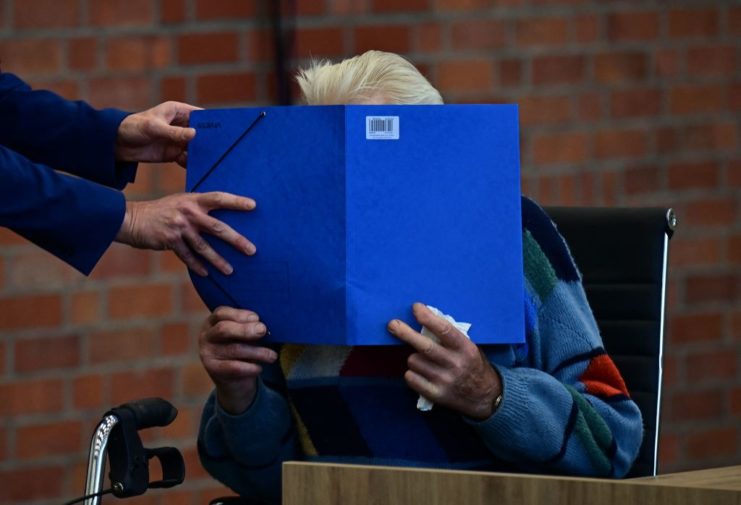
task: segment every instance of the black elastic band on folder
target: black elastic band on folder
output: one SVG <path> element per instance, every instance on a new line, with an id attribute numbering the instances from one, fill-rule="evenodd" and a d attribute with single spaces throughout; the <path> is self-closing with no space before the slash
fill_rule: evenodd
<path id="1" fill-rule="evenodd" d="M 220 164 L 254 127 L 260 120 L 266 116 L 266 112 L 262 111 L 257 117 L 233 143 L 229 146 L 215 163 L 210 168 L 194 185 L 189 192 L 195 192 L 198 187 L 209 177 Z M 214 279 L 213 276 L 210 275 L 205 278 L 224 295 L 227 297 L 233 307 L 241 308 L 240 304 Z"/>
<path id="2" fill-rule="evenodd" d="M 237 308 L 242 309 L 241 305 L 231 296 L 229 292 L 228 292 L 210 275 L 204 277 L 209 280 L 209 282 L 221 292 L 230 302 L 231 306 Z"/>
<path id="3" fill-rule="evenodd" d="M 219 165 L 244 138 L 262 118 L 266 117 L 266 112 L 262 111 L 258 116 L 246 129 L 229 147 L 204 175 L 197 181 L 191 189 L 190 192 L 195 192 L 198 187 L 208 178 Z"/>

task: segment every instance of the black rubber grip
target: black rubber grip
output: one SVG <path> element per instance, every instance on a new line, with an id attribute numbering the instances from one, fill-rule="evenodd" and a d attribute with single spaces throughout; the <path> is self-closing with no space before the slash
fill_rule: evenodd
<path id="1" fill-rule="evenodd" d="M 147 398 L 138 400 L 121 405 L 118 409 L 127 409 L 133 414 L 137 430 L 153 427 L 163 427 L 168 425 L 176 418 L 178 411 L 171 403 L 161 398 Z"/>

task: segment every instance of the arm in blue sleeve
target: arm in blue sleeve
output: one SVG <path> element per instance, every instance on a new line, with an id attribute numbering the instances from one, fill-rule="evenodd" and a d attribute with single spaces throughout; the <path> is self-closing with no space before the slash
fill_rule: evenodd
<path id="1" fill-rule="evenodd" d="M 617 374 L 603 373 L 592 366 L 592 360 L 599 360 L 599 367 L 612 368 L 612 363 L 598 343 L 589 341 L 597 336 L 596 329 L 577 314 L 567 325 L 550 327 L 542 334 L 546 364 L 549 356 L 548 341 L 572 340 L 570 355 L 553 368 L 532 363 L 522 366 L 497 368 L 502 379 L 503 399 L 497 411 L 487 420 L 474 424 L 486 445 L 498 458 L 518 464 L 526 471 L 604 477 L 622 477 L 627 473 L 636 457 L 642 440 L 642 422 L 639 408 L 623 391 L 622 381 Z M 594 331 L 592 339 L 580 334 L 577 326 L 584 322 L 582 329 Z M 567 311 L 568 301 L 563 300 L 552 307 Z M 592 374 L 588 387 L 584 384 L 586 374 Z M 606 391 L 617 394 L 602 394 Z"/>
<path id="2" fill-rule="evenodd" d="M 622 378 L 604 349 L 600 335 L 581 283 L 581 279 L 565 242 L 543 210 L 525 201 L 529 228 L 524 235 L 524 253 L 526 276 L 526 315 L 528 330 L 527 358 L 515 367 L 497 367 L 503 383 L 503 399 L 497 411 L 487 420 L 474 424 L 488 448 L 499 458 L 519 464 L 526 470 L 539 472 L 620 478 L 626 474 L 636 457 L 642 440 L 642 419 L 638 407 L 630 398 Z"/>
<path id="3" fill-rule="evenodd" d="M 259 379 L 257 393 L 251 406 L 241 415 L 233 416 L 221 409 L 214 393 L 210 395 L 203 410 L 199 432 L 198 446 L 201 463 L 210 474 L 243 497 L 247 497 L 259 503 L 280 503 L 281 489 L 281 462 L 300 457 L 295 430 L 287 401 L 283 396 Z"/>
<path id="4" fill-rule="evenodd" d="M 88 274 L 114 239 L 121 226 L 125 212 L 125 198 L 120 192 L 95 183 L 57 172 L 46 166 L 33 163 L 19 154 L 0 146 L 0 225 L 10 229 L 50 252 L 83 273 Z"/>
<path id="5" fill-rule="evenodd" d="M 42 164 L 121 190 L 128 182 L 133 182 L 136 171 L 136 163 L 117 163 L 115 159 L 115 146 L 118 127 L 128 113 L 114 109 L 96 110 L 84 102 L 66 100 L 51 92 L 41 90 L 35 91 L 14 75 L 0 72 L 0 144 L 21 154 L 33 162 Z"/>

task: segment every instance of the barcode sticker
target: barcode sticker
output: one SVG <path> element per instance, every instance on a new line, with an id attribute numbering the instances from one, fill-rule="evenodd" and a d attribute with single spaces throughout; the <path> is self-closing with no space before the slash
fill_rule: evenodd
<path id="1" fill-rule="evenodd" d="M 394 140 L 399 139 L 399 116 L 366 116 L 366 140 Z"/>

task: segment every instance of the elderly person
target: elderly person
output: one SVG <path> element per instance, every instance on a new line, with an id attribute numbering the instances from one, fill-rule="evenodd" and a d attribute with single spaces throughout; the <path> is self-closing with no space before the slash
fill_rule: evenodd
<path id="1" fill-rule="evenodd" d="M 418 302 L 413 305 L 414 318 L 440 338 L 437 344 L 398 319 L 388 322 L 388 331 L 408 345 L 399 347 L 265 346 L 259 342 L 268 330 L 253 311 L 219 307 L 208 317 L 200 337 L 200 357 L 216 387 L 203 411 L 199 437 L 200 460 L 210 473 L 240 494 L 276 503 L 280 498 L 280 463 L 293 459 L 331 462 L 401 465 L 466 469 L 490 469 L 613 477 L 625 475 L 636 456 L 642 439 L 641 416 L 612 360 L 606 354 L 575 265 L 566 244 L 544 211 L 530 199 L 522 198 L 526 345 L 475 345 L 449 323 Z M 317 63 L 299 73 L 298 80 L 307 104 L 442 104 L 441 96 L 411 64 L 397 55 L 372 51 L 337 64 Z M 437 405 L 425 414 L 414 407 L 417 393 L 426 396 Z"/>

